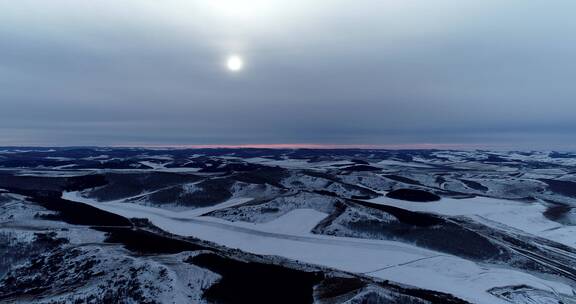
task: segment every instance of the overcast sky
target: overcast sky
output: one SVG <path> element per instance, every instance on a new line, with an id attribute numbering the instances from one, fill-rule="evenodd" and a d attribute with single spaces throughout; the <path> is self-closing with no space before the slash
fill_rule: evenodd
<path id="1" fill-rule="evenodd" d="M 576 1 L 542 0 L 237 0 L 16 0 L 0 0 L 0 145 L 143 145 L 268 144 L 413 145 L 426 144 L 546 149 L 576 149 Z M 226 58 L 234 54 L 244 59 L 244 70 L 233 72 L 226 69 Z"/>

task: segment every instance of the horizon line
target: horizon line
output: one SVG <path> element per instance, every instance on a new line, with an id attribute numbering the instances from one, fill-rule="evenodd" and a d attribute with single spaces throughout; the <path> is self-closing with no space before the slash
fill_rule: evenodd
<path id="1" fill-rule="evenodd" d="M 167 149 L 171 148 L 176 149 L 363 149 L 367 150 L 374 149 L 379 149 L 400 150 L 404 149 L 419 150 L 442 149 L 471 150 L 469 149 L 487 149 L 496 147 L 499 145 L 451 143 L 422 143 L 400 144 L 322 144 L 300 143 L 261 144 L 153 144 L 132 143 L 128 144 L 92 145 L 32 145 L 28 144 L 0 146 L 0 147 L 11 148 L 57 148 L 90 147 L 113 148 L 134 148 Z"/>
<path id="2" fill-rule="evenodd" d="M 112 145 L 115 147 L 129 147 L 162 148 L 201 149 L 423 149 L 453 149 L 478 148 L 486 145 L 474 144 L 432 144 L 428 143 L 408 144 L 303 144 L 297 143 L 293 144 L 289 143 L 283 143 L 279 144 L 187 144 L 165 145 L 158 144 L 128 145 Z"/>

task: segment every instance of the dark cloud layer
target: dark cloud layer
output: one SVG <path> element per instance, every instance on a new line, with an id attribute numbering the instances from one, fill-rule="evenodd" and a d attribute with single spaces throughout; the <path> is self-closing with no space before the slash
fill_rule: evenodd
<path id="1" fill-rule="evenodd" d="M 574 13 L 576 5 L 573 1 L 422 0 L 404 1 L 339 0 L 297 1 L 271 0 L 262 8 L 262 0 L 246 0 L 247 11 L 226 11 L 227 0 L 221 0 L 223 8 L 214 7 L 206 0 L 187 1 L 181 0 L 159 1 L 146 0 L 112 1 L 32 0 L 0 1 L 0 145 L 36 144 L 40 145 L 219 144 L 272 143 L 384 144 L 453 143 L 499 147 L 571 149 L 576 141 L 576 42 Z M 231 53 L 245 57 L 246 70 L 233 75 L 224 69 L 222 62 Z"/>

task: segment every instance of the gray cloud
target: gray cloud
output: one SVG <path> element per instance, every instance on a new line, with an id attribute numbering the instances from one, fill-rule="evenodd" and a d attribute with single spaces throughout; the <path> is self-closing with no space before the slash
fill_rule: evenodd
<path id="1" fill-rule="evenodd" d="M 523 148 L 570 148 L 576 137 L 576 88 L 572 83 L 576 75 L 576 38 L 573 34 L 576 22 L 571 14 L 576 8 L 574 1 L 458 1 L 454 0 L 424 1 L 273 0 L 270 8 L 252 16 L 230 16 L 210 9 L 205 1 L 160 1 L 144 0 L 83 2 L 68 0 L 0 1 L 0 145 L 25 144 L 56 145 L 176 144 L 309 143 L 358 144 L 453 143 L 517 146 Z M 233 76 L 222 68 L 225 55 L 238 53 L 246 59 L 246 70 Z"/>

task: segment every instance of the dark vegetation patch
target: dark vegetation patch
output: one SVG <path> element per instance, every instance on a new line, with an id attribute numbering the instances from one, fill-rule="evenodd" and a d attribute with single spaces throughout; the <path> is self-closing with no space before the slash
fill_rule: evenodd
<path id="1" fill-rule="evenodd" d="M 489 188 L 485 186 L 478 182 L 470 180 L 462 179 L 459 180 L 466 186 L 474 190 L 485 192 L 489 190 Z"/>
<path id="2" fill-rule="evenodd" d="M 338 197 L 339 196 L 335 193 L 330 191 L 324 190 L 315 190 L 312 192 L 322 195 L 334 197 Z"/>
<path id="3" fill-rule="evenodd" d="M 383 177 L 396 181 L 401 182 L 406 184 L 417 185 L 421 185 L 421 183 L 415 180 L 401 176 L 395 175 L 383 175 Z"/>
<path id="4" fill-rule="evenodd" d="M 511 303 L 515 303 L 519 299 L 542 299 L 542 302 L 546 302 L 564 304 L 561 298 L 566 298 L 570 299 L 573 297 L 569 295 L 564 295 L 558 294 L 554 289 L 553 291 L 538 289 L 531 286 L 526 285 L 522 284 L 523 285 L 517 285 L 498 287 L 494 287 L 486 291 L 487 292 L 507 302 Z M 529 303 L 528 301 L 523 303 Z"/>
<path id="5" fill-rule="evenodd" d="M 382 169 L 377 167 L 366 165 L 353 165 L 355 166 L 351 166 L 342 168 L 342 170 L 346 171 L 357 172 L 364 172 L 381 171 Z"/>
<path id="6" fill-rule="evenodd" d="M 339 182 L 338 177 L 337 179 L 334 175 L 324 172 L 323 172 L 312 170 L 304 170 L 303 172 L 304 174 L 312 177 L 324 179 L 336 182 Z"/>
<path id="7" fill-rule="evenodd" d="M 66 223 L 80 225 L 125 226 L 131 226 L 131 222 L 127 219 L 123 217 L 91 206 L 86 204 L 75 202 L 49 196 L 36 196 L 31 200 L 49 210 L 58 212 L 60 219 Z"/>
<path id="8" fill-rule="evenodd" d="M 173 204 L 173 203 L 184 206 L 205 207 L 212 206 L 216 204 L 221 203 L 231 198 L 232 194 L 230 189 L 234 182 L 233 180 L 226 178 L 216 178 L 205 180 L 195 185 L 198 189 L 194 191 L 188 191 L 182 186 L 176 186 L 155 192 L 147 196 L 147 199 L 151 202 L 158 204 Z"/>
<path id="9" fill-rule="evenodd" d="M 562 159 L 567 159 L 576 158 L 576 156 L 574 153 L 556 152 L 551 152 L 549 155 L 549 157 L 553 158 Z"/>
<path id="10" fill-rule="evenodd" d="M 442 197 L 446 197 L 456 199 L 467 199 L 474 198 L 477 196 L 476 195 L 468 193 L 458 192 L 454 191 L 438 190 L 434 193 Z"/>
<path id="11" fill-rule="evenodd" d="M 328 299 L 338 297 L 358 290 L 365 287 L 366 283 L 362 281 L 357 278 L 352 278 L 330 277 L 323 280 L 315 289 L 315 294 L 318 298 L 323 299 Z"/>
<path id="12" fill-rule="evenodd" d="M 9 174 L 0 173 L 0 187 L 7 189 L 12 188 L 31 190 L 59 191 L 65 186 L 66 180 L 65 178 L 51 178 L 31 176 L 16 176 Z"/>
<path id="13" fill-rule="evenodd" d="M 483 160 L 484 162 L 499 163 L 505 162 L 509 162 L 509 160 L 503 158 L 497 155 L 492 154 L 488 154 L 487 158 Z"/>
<path id="14" fill-rule="evenodd" d="M 367 199 L 374 198 L 380 196 L 380 194 L 372 190 L 368 189 L 368 188 L 342 182 L 340 179 L 328 173 L 315 171 L 311 170 L 306 170 L 302 172 L 309 176 L 321 179 L 324 179 L 333 183 L 338 184 L 347 191 L 356 191 L 362 193 L 359 195 L 354 195 L 349 198 L 358 199 Z M 313 191 L 320 194 L 324 194 L 329 196 L 333 196 L 330 191 L 324 190 L 317 190 Z M 326 185 L 329 186 L 330 184 Z"/>
<path id="15" fill-rule="evenodd" d="M 166 168 L 202 168 L 202 163 L 199 163 L 195 161 L 191 161 L 187 159 L 179 159 L 165 165 Z"/>
<path id="16" fill-rule="evenodd" d="M 427 290 L 423 289 L 413 288 L 409 288 L 401 287 L 385 282 L 384 286 L 388 286 L 401 293 L 409 296 L 414 297 L 437 304 L 470 304 L 470 303 L 461 299 L 457 298 L 453 295 L 440 292 Z M 413 302 L 399 300 L 397 303 L 408 304 L 417 303 L 419 304 L 423 302 L 417 300 Z"/>
<path id="17" fill-rule="evenodd" d="M 138 161 L 140 160 L 118 160 L 114 159 L 109 161 L 102 162 L 98 161 L 77 161 L 73 169 L 152 169 L 152 167 L 143 164 Z"/>
<path id="18" fill-rule="evenodd" d="M 103 186 L 109 183 L 104 175 L 94 174 L 86 175 L 66 178 L 66 182 L 62 190 L 67 191 L 80 191 L 89 188 L 93 188 Z"/>
<path id="19" fill-rule="evenodd" d="M 353 195 L 352 194 L 351 199 L 358 200 L 367 200 L 373 198 L 374 198 L 374 196 L 364 195 Z"/>
<path id="20" fill-rule="evenodd" d="M 203 294 L 205 298 L 216 303 L 251 303 L 255 304 L 282 303 L 313 303 L 313 289 L 325 276 L 320 272 L 306 272 L 275 265 L 253 262 L 245 262 L 223 257 L 212 253 L 205 253 L 191 258 L 188 262 L 219 274 L 223 277 Z"/>
<path id="21" fill-rule="evenodd" d="M 442 176 L 438 175 L 440 176 L 436 176 L 435 179 L 435 183 L 439 185 L 440 185 L 446 182 L 446 179 Z"/>
<path id="22" fill-rule="evenodd" d="M 258 184 L 269 184 L 277 187 L 284 188 L 280 183 L 283 179 L 289 176 L 289 172 L 285 169 L 280 167 L 269 167 L 263 166 L 254 171 L 234 174 L 231 178 L 241 182 L 247 183 Z"/>
<path id="23" fill-rule="evenodd" d="M 150 167 L 140 163 L 141 159 L 137 158 L 144 150 L 138 149 L 114 149 L 92 148 L 57 148 L 49 150 L 42 150 L 38 147 L 27 151 L 20 150 L 10 154 L 5 158 L 0 157 L 0 167 L 13 168 L 50 168 L 73 165 L 66 168 L 81 169 L 150 169 Z M 146 151 L 150 154 L 160 155 L 163 151 Z M 99 157 L 103 155 L 106 156 L 100 159 L 89 159 L 89 157 Z M 56 159 L 56 157 L 62 158 L 64 159 Z"/>
<path id="24" fill-rule="evenodd" d="M 570 197 L 576 198 L 576 183 L 574 182 L 557 180 L 549 179 L 539 179 L 542 181 L 546 183 L 551 191 L 556 192 L 556 193 Z"/>
<path id="25" fill-rule="evenodd" d="M 0 159 L 0 167 L 9 168 L 23 168 L 54 167 L 69 165 L 75 165 L 75 162 L 67 160 L 66 161 L 45 159 L 41 158 L 37 159 L 23 158 L 16 158 L 12 157 L 8 159 Z"/>
<path id="26" fill-rule="evenodd" d="M 10 271 L 0 282 L 0 303 L 27 303 L 32 300 L 39 300 L 47 303 L 47 299 L 55 295 L 65 295 L 68 299 L 57 301 L 50 301 L 50 303 L 128 303 L 161 304 L 155 297 L 161 290 L 160 285 L 165 278 L 166 272 L 151 273 L 146 265 L 137 265 L 125 260 L 128 264 L 120 266 L 123 268 L 112 268 L 106 256 L 102 256 L 98 252 L 81 247 L 77 248 L 64 247 L 35 257 L 28 262 Z M 74 291 L 87 287 L 94 290 L 86 297 L 82 292 L 78 293 Z M 149 284 L 140 280 L 145 274 L 150 281 L 159 283 Z M 105 272 L 112 272 L 104 279 Z M 109 256 L 112 260 L 117 257 Z"/>
<path id="27" fill-rule="evenodd" d="M 411 154 L 413 153 L 409 153 L 412 151 L 398 151 L 398 153 L 394 155 L 394 158 L 398 159 L 401 161 L 409 162 L 413 161 L 413 157 Z"/>
<path id="28" fill-rule="evenodd" d="M 229 164 L 224 164 L 216 166 L 205 167 L 199 171 L 205 173 L 222 173 L 243 172 L 249 172 L 259 170 L 266 167 L 258 164 L 244 163 L 227 163 Z"/>
<path id="29" fill-rule="evenodd" d="M 488 226 L 464 218 L 452 217 L 452 221 L 469 230 L 474 231 L 495 240 L 506 248 L 514 248 L 515 253 L 513 258 L 508 261 L 509 265 L 516 267 L 524 271 L 528 269 L 537 271 L 543 273 L 552 274 L 572 280 L 576 280 L 576 264 L 572 257 L 576 252 L 575 248 L 543 238 L 515 233 L 505 230 L 494 229 Z"/>
<path id="30" fill-rule="evenodd" d="M 134 228 L 132 222 L 126 218 L 82 203 L 70 201 L 60 198 L 61 193 L 56 192 L 25 190 L 19 190 L 17 189 L 12 192 L 28 196 L 30 201 L 34 202 L 49 210 L 57 212 L 58 214 L 57 220 L 63 221 L 70 224 L 91 226 L 95 229 L 107 233 L 107 237 L 106 242 L 123 244 L 128 249 L 140 253 L 168 254 L 205 249 L 206 248 L 189 242 L 167 237 L 143 230 Z"/>
<path id="31" fill-rule="evenodd" d="M 348 163 L 346 164 L 333 164 L 329 166 L 332 167 L 338 167 L 338 168 L 350 166 L 355 164 L 351 163 Z"/>
<path id="32" fill-rule="evenodd" d="M 102 201 L 115 200 L 138 195 L 148 191 L 153 191 L 159 189 L 181 184 L 195 182 L 202 179 L 196 175 L 165 172 L 148 172 L 144 173 L 130 173 L 126 174 L 120 173 L 110 173 L 106 174 L 107 186 L 97 188 L 90 191 L 90 196 Z"/>
<path id="33" fill-rule="evenodd" d="M 195 156 L 192 158 L 188 158 L 193 153 L 189 153 L 191 154 L 175 156 L 175 160 L 165 166 L 168 168 L 198 168 L 202 170 L 210 168 L 216 168 L 224 163 L 221 160 L 213 158 L 207 155 L 201 156 Z"/>
<path id="34" fill-rule="evenodd" d="M 61 192 L 14 189 L 8 188 L 11 192 L 29 197 L 29 200 L 47 209 L 58 213 L 58 219 L 67 223 L 77 225 L 110 226 L 132 226 L 131 222 L 127 219 L 123 217 L 91 206 L 83 203 L 69 201 L 61 198 Z"/>
<path id="35" fill-rule="evenodd" d="M 260 207 L 260 212 L 265 214 L 268 213 L 276 213 L 280 212 L 280 209 L 276 207 L 262 207 L 261 209 Z"/>
<path id="36" fill-rule="evenodd" d="M 11 157 L 33 159 L 44 158 L 52 156 L 69 158 L 77 160 L 83 158 L 94 157 L 102 155 L 106 155 L 111 158 L 121 158 L 134 157 L 140 154 L 144 151 L 143 149 L 123 148 L 99 148 L 95 147 L 75 148 L 40 148 L 34 147 L 32 148 L 17 149 L 20 151 L 10 155 Z M 157 154 L 163 153 L 160 151 L 150 150 L 150 154 L 159 153 Z"/>
<path id="37" fill-rule="evenodd" d="M 334 220 L 341 216 L 346 210 L 349 206 L 341 201 L 336 201 L 334 204 L 334 211 L 322 220 L 312 229 L 312 233 L 322 234 L 324 230 L 332 224 Z"/>
<path id="38" fill-rule="evenodd" d="M 546 211 L 543 214 L 547 219 L 558 222 L 562 224 L 570 225 L 574 224 L 571 220 L 567 218 L 567 215 L 574 207 L 562 204 L 555 204 L 547 207 Z"/>
<path id="39" fill-rule="evenodd" d="M 68 240 L 63 238 L 58 238 L 56 232 L 39 232 L 34 234 L 34 239 L 30 242 L 25 242 L 18 240 L 15 232 L 0 232 L 0 278 L 13 266 L 31 257 L 57 248 L 64 244 L 68 243 Z"/>
<path id="40" fill-rule="evenodd" d="M 124 227 L 93 227 L 93 229 L 107 233 L 106 243 L 118 243 L 123 244 L 126 249 L 139 253 L 146 254 L 173 254 L 188 251 L 194 251 L 208 249 L 208 248 L 186 241 L 167 237 L 141 229 Z"/>
<path id="41" fill-rule="evenodd" d="M 14 269 L 5 275 L 0 283 L 3 287 L 0 291 L 0 300 L 8 300 L 14 297 L 21 296 L 35 296 L 50 291 L 54 284 L 68 283 L 72 287 L 78 286 L 78 280 L 86 280 L 93 274 L 91 270 L 92 263 L 87 262 L 84 272 L 76 272 L 74 276 L 70 275 L 60 276 L 62 268 L 65 267 L 66 261 L 70 260 L 79 255 L 81 251 L 73 249 L 74 250 L 58 250 L 45 255 L 40 255 L 33 259 L 23 267 Z M 31 275 L 37 273 L 39 275 Z"/>
<path id="42" fill-rule="evenodd" d="M 370 208 L 379 210 L 392 215 L 396 218 L 403 223 L 414 226 L 421 227 L 429 227 L 445 223 L 445 220 L 438 216 L 426 213 L 419 212 L 415 212 L 404 209 L 391 206 L 371 203 L 363 201 L 354 201 L 354 203 Z"/>
<path id="43" fill-rule="evenodd" d="M 362 201 L 353 201 L 346 208 L 357 208 L 354 204 L 382 211 L 395 217 L 399 221 L 383 221 L 375 219 L 364 219 L 344 222 L 350 230 L 349 232 L 343 231 L 344 236 L 377 238 L 397 240 L 415 244 L 422 247 L 463 257 L 477 261 L 495 260 L 508 261 L 509 253 L 503 248 L 493 243 L 483 236 L 460 225 L 447 220 L 439 216 L 427 213 L 415 212 L 395 207 L 370 203 Z M 323 223 L 324 227 L 330 224 Z"/>
<path id="44" fill-rule="evenodd" d="M 400 200 L 416 202 L 431 202 L 438 201 L 441 199 L 438 195 L 425 191 L 421 190 L 409 189 L 399 189 L 388 192 L 386 195 L 387 197 Z"/>
<path id="45" fill-rule="evenodd" d="M 12 172 L 0 172 L 0 188 L 5 188 L 29 190 L 62 191 L 76 191 L 84 189 L 106 185 L 107 181 L 104 176 L 96 174 L 74 176 L 72 177 L 53 177 L 31 176 L 17 176 Z"/>

